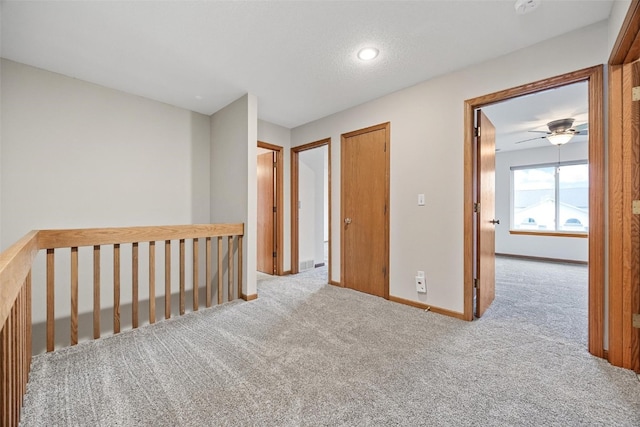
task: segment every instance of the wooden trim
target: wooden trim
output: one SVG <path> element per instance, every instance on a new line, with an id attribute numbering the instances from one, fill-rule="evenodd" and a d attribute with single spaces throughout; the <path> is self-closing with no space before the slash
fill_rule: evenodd
<path id="1" fill-rule="evenodd" d="M 633 102 L 631 96 L 632 88 L 640 85 L 640 62 L 623 65 L 623 80 L 622 113 L 623 130 L 622 147 L 623 153 L 622 169 L 623 173 L 622 180 L 623 189 L 622 220 L 622 302 L 622 366 L 633 370 L 640 371 L 640 331 L 632 327 L 632 314 L 640 312 L 640 244 L 640 218 L 632 213 L 632 201 L 640 198 L 640 132 L 640 107 L 637 102 Z"/>
<path id="2" fill-rule="evenodd" d="M 464 102 L 464 225 L 464 319 L 470 321 L 473 317 L 473 197 L 474 179 L 473 174 L 474 122 L 473 111 L 478 108 L 517 97 L 582 81 L 589 81 L 589 105 L 590 141 L 589 146 L 590 196 L 589 268 L 589 351 L 594 355 L 602 358 L 604 343 L 604 208 L 604 150 L 603 109 L 603 66 L 595 66 L 526 84 L 521 86 L 470 99 Z"/>
<path id="3" fill-rule="evenodd" d="M 389 301 L 421 309 L 443 315 L 455 318 L 462 320 L 466 320 L 464 313 L 461 313 L 437 307 L 427 304 L 415 301 L 405 299 L 398 297 L 393 296 L 389 296 Z"/>
<path id="4" fill-rule="evenodd" d="M 475 180 L 475 160 L 474 133 L 475 120 L 474 111 L 476 104 L 466 101 L 464 105 L 464 166 L 463 177 L 464 181 L 463 202 L 463 263 L 464 267 L 463 272 L 463 306 L 464 320 L 472 321 L 474 316 L 473 305 L 473 283 L 474 261 L 473 257 L 474 253 L 474 231 L 473 211 Z"/>
<path id="5" fill-rule="evenodd" d="M 283 275 L 284 247 L 284 148 L 281 146 L 270 144 L 259 140 L 256 145 L 261 148 L 272 150 L 276 153 L 276 229 L 276 275 Z"/>
<path id="6" fill-rule="evenodd" d="M 37 233 L 39 249 L 48 249 L 68 247 L 96 246 L 128 243 L 187 239 L 234 235 L 244 235 L 244 226 L 241 222 L 236 224 L 211 224 L 155 226 L 112 228 L 100 228 L 53 230 L 41 230 Z"/>
<path id="7" fill-rule="evenodd" d="M 331 285 L 339 287 L 343 287 L 341 283 L 336 281 L 331 280 L 330 279 L 328 283 Z"/>
<path id="8" fill-rule="evenodd" d="M 632 0 L 625 18 L 611 52 L 609 60 L 609 65 L 621 65 L 625 63 L 634 62 L 637 58 L 637 48 L 640 47 L 637 42 L 638 35 L 640 32 L 640 0 Z M 633 53 L 635 53 L 635 58 Z"/>
<path id="9" fill-rule="evenodd" d="M 294 147 L 291 150 L 291 267 L 290 274 L 299 274 L 299 217 L 297 208 L 299 199 L 298 197 L 299 187 L 299 153 L 305 151 L 322 147 L 327 145 L 328 155 L 328 233 L 329 237 L 328 244 L 328 257 L 329 261 L 328 272 L 328 278 L 331 279 L 332 269 L 332 253 L 331 244 L 332 222 L 331 169 L 331 137 Z"/>
<path id="10" fill-rule="evenodd" d="M 589 148 L 589 256 L 589 352 L 598 357 L 603 357 L 604 343 L 604 312 L 605 290 L 605 156 L 604 123 L 604 95 L 603 66 L 593 67 L 589 80 Z"/>
<path id="11" fill-rule="evenodd" d="M 390 152 L 391 148 L 390 131 L 390 122 L 386 122 L 380 124 L 349 132 L 341 135 L 341 189 L 340 193 L 341 201 L 341 212 L 340 219 L 345 218 L 346 215 L 344 211 L 345 203 L 344 197 L 345 192 L 343 187 L 344 183 L 344 154 L 345 140 L 351 137 L 380 130 L 385 130 L 386 145 L 385 158 L 386 156 L 385 187 L 385 202 L 387 207 L 387 211 L 384 234 L 385 238 L 385 264 L 386 272 L 384 288 L 384 298 L 389 299 L 390 256 L 390 212 L 391 208 L 390 199 Z M 340 264 L 341 268 L 340 273 L 340 280 L 346 287 L 344 276 L 345 257 L 344 242 L 344 227 L 341 227 L 340 237 L 341 257 Z"/>
<path id="12" fill-rule="evenodd" d="M 283 272 L 283 276 L 290 275 L 292 274 L 291 270 L 287 270 Z"/>
<path id="13" fill-rule="evenodd" d="M 623 178 L 623 120 L 621 120 L 623 112 L 623 65 L 611 65 L 609 69 L 609 101 L 608 174 L 608 180 L 609 250 L 608 254 L 609 270 L 609 315 L 608 322 L 609 328 L 608 361 L 615 366 L 623 366 L 623 257 L 623 241 L 624 237 L 623 216 L 623 201 L 624 197 Z"/>
<path id="14" fill-rule="evenodd" d="M 21 289 L 25 279 L 31 270 L 31 266 L 38 252 L 38 231 L 32 231 L 23 237 L 0 255 L 0 325 L 4 324 L 8 317 Z"/>
<path id="15" fill-rule="evenodd" d="M 586 233 L 582 233 L 560 232 L 562 231 L 556 232 L 528 231 L 510 230 L 509 233 L 513 235 L 523 235 L 536 236 L 557 237 L 580 238 L 588 238 L 590 234 Z"/>
<path id="16" fill-rule="evenodd" d="M 572 260 L 553 258 L 532 256 L 515 254 L 497 253 L 495 255 L 500 257 L 509 258 L 519 259 L 533 261 L 545 262 L 558 263 L 571 264 L 584 265 L 588 265 L 588 261 L 584 261 Z"/>
<path id="17" fill-rule="evenodd" d="M 249 301 L 256 300 L 258 297 L 258 295 L 256 294 L 245 295 L 244 293 L 242 294 L 241 295 L 241 299 L 243 299 L 245 301 Z"/>

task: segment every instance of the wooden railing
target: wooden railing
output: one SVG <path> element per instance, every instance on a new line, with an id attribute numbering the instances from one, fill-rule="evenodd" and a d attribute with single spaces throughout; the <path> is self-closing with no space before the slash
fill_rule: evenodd
<path id="1" fill-rule="evenodd" d="M 171 318 L 172 244 L 177 243 L 179 248 L 179 311 L 179 316 L 186 312 L 186 273 L 187 269 L 186 252 L 187 241 L 191 240 L 192 311 L 200 308 L 201 270 L 200 240 L 204 240 L 204 271 L 205 307 L 211 307 L 215 289 L 218 304 L 223 303 L 225 291 L 229 300 L 242 297 L 243 224 L 212 224 L 202 225 L 32 231 L 0 255 L 0 426 L 17 426 L 28 379 L 32 352 L 32 267 L 39 251 L 46 251 L 46 351 L 53 351 L 55 347 L 56 291 L 55 258 L 58 251 L 70 251 L 70 346 L 79 342 L 78 328 L 80 275 L 78 251 L 80 247 L 90 247 L 93 253 L 93 339 L 101 337 L 101 253 L 104 246 L 111 246 L 113 253 L 113 334 L 121 333 L 121 295 L 124 282 L 130 285 L 132 303 L 131 328 L 139 327 L 140 244 L 148 244 L 148 323 L 156 322 L 156 242 L 164 242 L 164 318 Z M 130 280 L 121 278 L 121 245 L 131 245 Z M 217 239 L 217 288 L 212 290 L 214 273 L 212 239 Z M 227 277 L 227 288 L 223 285 L 225 272 Z M 234 252 L 237 260 L 234 269 Z M 227 253 L 224 257 L 225 245 Z"/>

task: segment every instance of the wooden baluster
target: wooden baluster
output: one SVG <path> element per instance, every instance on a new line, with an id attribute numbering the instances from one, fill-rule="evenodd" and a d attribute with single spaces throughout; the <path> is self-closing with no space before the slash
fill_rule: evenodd
<path id="1" fill-rule="evenodd" d="M 223 254 L 222 237 L 218 235 L 218 304 L 223 304 Z"/>
<path id="2" fill-rule="evenodd" d="M 243 236 L 239 235 L 238 238 L 238 282 L 237 286 L 238 298 L 242 298 L 243 276 Z"/>
<path id="3" fill-rule="evenodd" d="M 171 241 L 166 239 L 165 244 L 165 319 L 169 319 L 171 316 Z"/>
<path id="4" fill-rule="evenodd" d="M 54 293 L 55 281 L 55 262 L 54 249 L 47 249 L 47 261 L 46 265 L 47 273 L 47 310 L 46 322 L 47 336 L 47 353 L 54 350 L 55 335 L 54 324 L 55 320 L 54 315 L 55 297 Z"/>
<path id="5" fill-rule="evenodd" d="M 0 414 L 0 425 L 9 425 L 9 416 L 10 412 L 9 403 L 10 399 L 8 391 L 9 387 L 8 386 L 9 363 L 8 344 L 8 318 L 0 330 L 0 347 L 2 351 L 0 353 L 0 406 L 1 409 Z"/>
<path id="6" fill-rule="evenodd" d="M 28 381 L 32 357 L 32 315 L 31 311 L 32 299 L 31 295 L 32 279 L 31 269 L 26 278 L 25 286 L 26 302 L 26 348 L 26 359 L 25 370 L 24 375 L 25 391 L 26 393 L 26 385 Z"/>
<path id="7" fill-rule="evenodd" d="M 16 376 L 16 396 L 17 410 L 19 415 L 22 401 L 23 391 L 22 375 L 23 371 L 23 317 L 22 319 L 24 305 L 23 296 L 23 288 L 21 288 L 16 301 Z M 19 422 L 19 416 L 17 420 Z M 23 282 L 22 286 L 24 286 Z"/>
<path id="8" fill-rule="evenodd" d="M 93 333 L 94 339 L 100 338 L 100 245 L 95 245 L 93 251 L 94 280 L 93 295 Z"/>
<path id="9" fill-rule="evenodd" d="M 114 334 L 120 333 L 120 264 L 120 244 L 114 244 L 113 251 L 113 271 L 114 288 L 113 290 L 114 294 L 113 296 L 114 300 L 113 317 L 114 315 L 113 322 Z"/>
<path id="10" fill-rule="evenodd" d="M 192 256 L 193 260 L 193 311 L 198 311 L 199 301 L 198 302 L 199 292 L 199 268 L 198 264 L 199 258 L 199 250 L 198 239 L 194 237 L 192 244 L 193 248 L 193 252 Z"/>
<path id="11" fill-rule="evenodd" d="M 151 324 L 155 323 L 155 259 L 155 242 L 149 242 L 149 323 Z"/>
<path id="12" fill-rule="evenodd" d="M 71 325 L 70 338 L 72 347 L 78 343 L 78 247 L 72 247 L 71 250 Z"/>
<path id="13" fill-rule="evenodd" d="M 22 319 L 23 304 L 22 295 L 22 288 L 18 295 L 15 308 L 15 325 L 16 329 L 15 336 L 15 392 L 17 416 L 16 421 L 19 421 L 20 410 L 22 405 L 22 397 L 23 395 L 22 390 L 23 386 L 22 382 L 23 364 L 23 349 L 22 330 L 23 326 Z M 24 281 L 21 285 L 24 286 Z"/>
<path id="14" fill-rule="evenodd" d="M 27 375 L 30 371 L 30 367 L 32 356 L 32 274 L 30 270 L 27 276 L 26 288 L 27 290 L 27 318 L 28 322 L 27 329 Z"/>
<path id="15" fill-rule="evenodd" d="M 233 236 L 228 236 L 228 301 L 232 301 L 234 299 L 233 296 L 234 291 L 233 282 Z"/>
<path id="16" fill-rule="evenodd" d="M 212 292 L 211 286 L 212 276 L 212 272 L 211 247 L 212 249 L 211 242 L 211 238 L 207 236 L 206 241 L 206 306 L 207 308 L 211 307 L 212 303 Z"/>
<path id="17" fill-rule="evenodd" d="M 14 362 L 13 349 L 14 337 L 13 308 L 8 315 L 6 324 L 8 329 L 9 342 L 8 353 L 7 352 L 9 364 L 8 369 L 8 396 L 9 400 L 11 417 L 10 420 L 12 424 L 15 423 L 15 405 L 14 401 L 15 399 L 13 385 L 14 381 L 13 372 L 15 363 Z"/>
<path id="18" fill-rule="evenodd" d="M 180 238 L 179 243 L 180 269 L 180 286 L 179 295 L 180 315 L 184 315 L 185 311 L 185 240 Z"/>
<path id="19" fill-rule="evenodd" d="M 138 280 L 139 276 L 138 271 L 138 252 L 139 250 L 137 241 L 132 244 L 132 328 L 137 328 L 139 320 L 138 305 Z"/>

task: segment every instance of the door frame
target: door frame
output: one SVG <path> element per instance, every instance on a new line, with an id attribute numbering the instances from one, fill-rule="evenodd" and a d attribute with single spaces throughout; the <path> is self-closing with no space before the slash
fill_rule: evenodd
<path id="1" fill-rule="evenodd" d="M 332 212 L 331 205 L 331 138 L 326 138 L 317 141 L 291 148 L 291 273 L 295 274 L 299 272 L 299 213 L 297 208 L 299 200 L 298 194 L 299 190 L 299 153 L 302 152 L 326 146 L 328 151 L 328 158 L 327 162 L 328 172 L 328 258 L 328 280 L 331 284 L 332 262 L 331 235 L 332 225 L 331 216 Z"/>
<path id="2" fill-rule="evenodd" d="M 345 194 L 343 187 L 344 183 L 343 178 L 345 176 L 343 168 L 345 164 L 344 160 L 345 142 L 347 138 L 379 130 L 385 130 L 386 145 L 385 148 L 386 165 L 385 178 L 385 193 L 386 217 L 384 234 L 385 246 L 385 264 L 386 271 L 384 285 L 384 298 L 388 300 L 390 297 L 390 288 L 389 284 L 390 280 L 390 273 L 389 269 L 390 261 L 390 122 L 387 122 L 350 132 L 341 135 L 341 156 L 340 160 L 341 166 L 341 187 L 340 191 L 341 203 L 340 243 L 341 251 L 341 267 L 340 271 L 341 279 L 341 286 L 346 287 L 344 276 L 345 265 L 344 234 L 345 230 L 343 223 L 345 216 L 344 208 L 345 204 L 344 200 Z"/>
<path id="3" fill-rule="evenodd" d="M 283 147 L 261 141 L 257 141 L 257 147 L 270 150 L 276 152 L 276 171 L 275 175 L 276 201 L 276 222 L 274 225 L 276 228 L 276 237 L 275 241 L 276 251 L 276 275 L 280 276 L 283 275 L 283 226 L 284 222 L 283 218 L 284 214 L 283 193 L 284 184 L 283 173 L 284 164 L 283 155 Z"/>
<path id="4" fill-rule="evenodd" d="M 605 189 L 605 156 L 603 98 L 603 65 L 592 67 L 545 79 L 464 101 L 464 291 L 464 320 L 473 320 L 473 214 L 473 192 L 475 179 L 473 163 L 474 135 L 474 111 L 485 106 L 517 97 L 583 81 L 588 82 L 589 104 L 589 217 L 588 292 L 589 296 L 588 347 L 589 352 L 598 357 L 604 357 L 604 301 L 605 253 L 604 213 Z"/>
<path id="5" fill-rule="evenodd" d="M 633 200 L 640 198 L 640 162 L 637 154 L 640 142 L 638 101 L 633 101 L 632 94 L 633 86 L 638 86 L 639 65 L 636 61 L 640 58 L 640 1 L 632 0 L 608 61 L 608 89 L 609 101 L 608 132 L 609 224 L 608 271 L 609 321 L 608 361 L 614 365 L 640 372 L 640 330 L 633 327 L 633 315 L 640 312 L 640 219 L 632 210 Z"/>

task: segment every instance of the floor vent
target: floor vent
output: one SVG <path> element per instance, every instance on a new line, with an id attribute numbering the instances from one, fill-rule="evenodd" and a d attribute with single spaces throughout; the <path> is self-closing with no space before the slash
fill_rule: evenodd
<path id="1" fill-rule="evenodd" d="M 304 260 L 306 261 L 301 261 L 299 267 L 299 271 L 303 271 L 314 268 L 314 260 Z"/>

